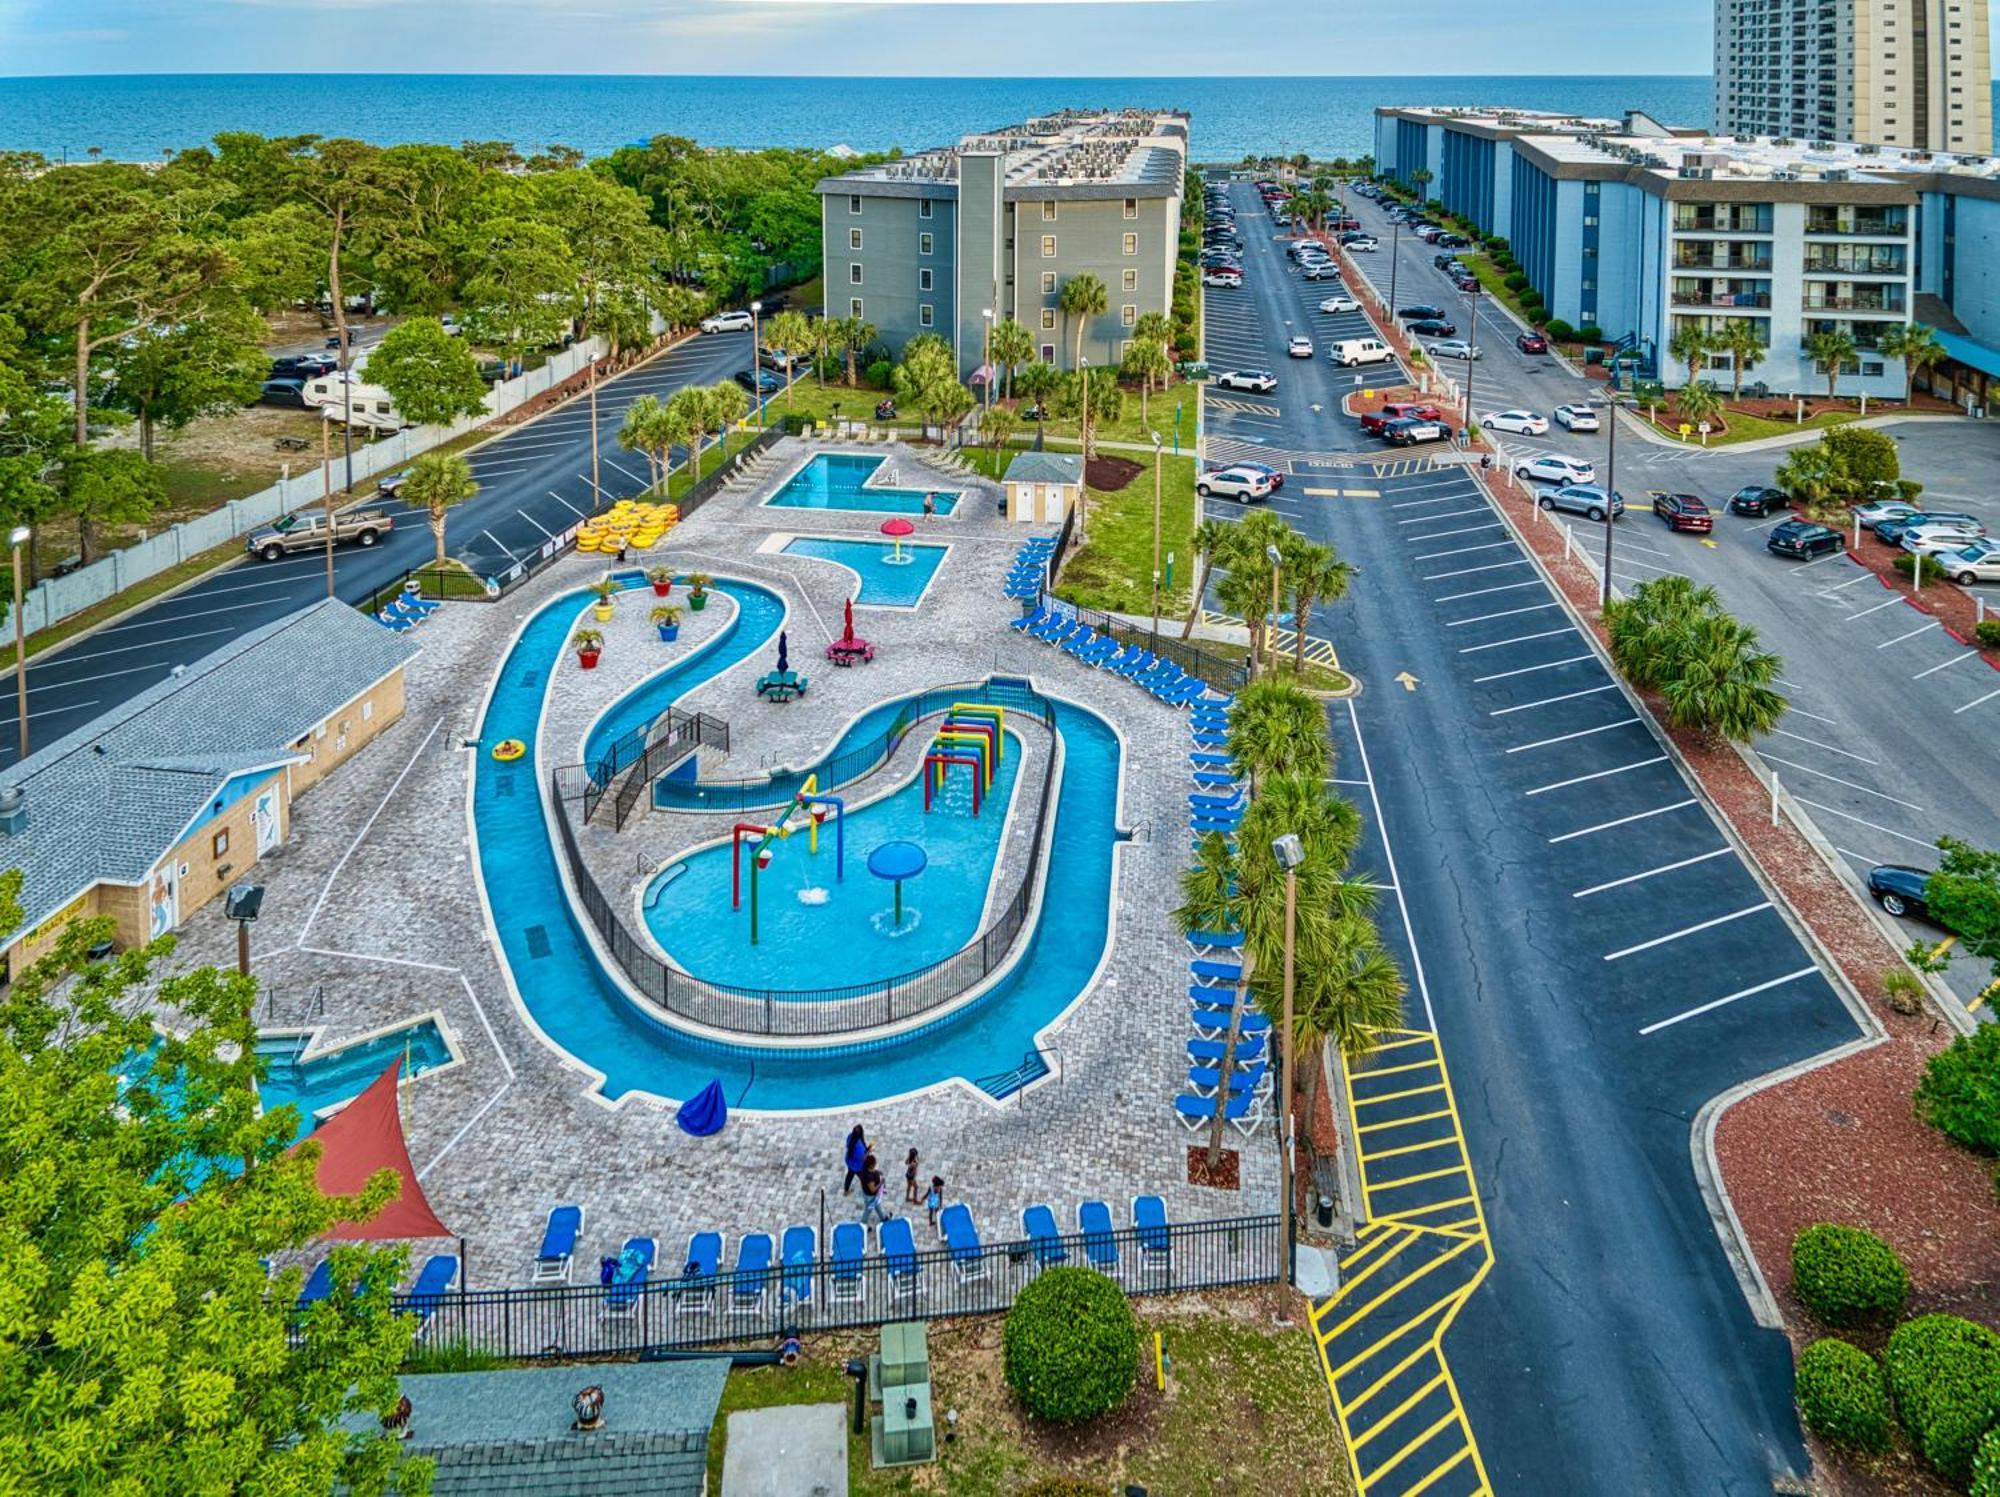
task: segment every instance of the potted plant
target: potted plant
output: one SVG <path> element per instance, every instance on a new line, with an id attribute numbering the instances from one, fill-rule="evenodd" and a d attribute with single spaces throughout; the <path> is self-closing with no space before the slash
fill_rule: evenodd
<path id="1" fill-rule="evenodd" d="M 604 635 L 596 629 L 584 628 L 577 630 L 570 641 L 578 653 L 579 664 L 582 669 L 595 669 L 599 662 Z"/>
<path id="2" fill-rule="evenodd" d="M 696 572 L 688 575 L 686 579 L 689 603 L 694 611 L 703 611 L 707 600 L 707 587 L 711 579 L 707 574 Z"/>
<path id="3" fill-rule="evenodd" d="M 657 627 L 661 642 L 672 643 L 678 639 L 681 611 L 678 607 L 668 604 L 654 606 L 650 613 L 650 619 Z"/>
<path id="4" fill-rule="evenodd" d="M 600 622 L 610 621 L 614 613 L 613 597 L 617 589 L 613 580 L 607 576 L 592 584 L 591 589 L 598 601 L 593 605 L 593 615 Z"/>
<path id="5" fill-rule="evenodd" d="M 663 598 L 670 595 L 673 578 L 672 569 L 665 567 L 655 567 L 648 571 L 647 576 L 656 595 Z"/>

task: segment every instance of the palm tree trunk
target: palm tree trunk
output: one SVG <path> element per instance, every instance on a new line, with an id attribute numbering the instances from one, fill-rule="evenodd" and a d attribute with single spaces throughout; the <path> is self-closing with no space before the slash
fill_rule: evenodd
<path id="1" fill-rule="evenodd" d="M 1294 657 L 1295 676 L 1303 681 L 1306 632 L 1313 601 L 1301 592 L 1295 592 L 1294 603 L 1294 622 L 1295 634 Z"/>
<path id="2" fill-rule="evenodd" d="M 1184 641 L 1190 638 L 1193 627 L 1199 615 L 1212 563 L 1210 554 L 1203 552 L 1198 567 L 1198 576 L 1181 636 Z"/>
<path id="3" fill-rule="evenodd" d="M 1217 1166 L 1224 1139 L 1226 1112 L 1231 1096 L 1231 1085 L 1242 1016 L 1255 963 L 1254 953 L 1246 942 L 1241 969 L 1241 976 L 1235 991 L 1230 1021 L 1219 1071 L 1216 1110 L 1211 1121 L 1207 1152 L 1207 1167 L 1212 1172 Z"/>
<path id="4" fill-rule="evenodd" d="M 446 524 L 446 511 L 441 508 L 435 508 L 430 511 L 428 522 L 435 540 L 435 563 L 441 570 L 446 562 L 445 536 Z"/>

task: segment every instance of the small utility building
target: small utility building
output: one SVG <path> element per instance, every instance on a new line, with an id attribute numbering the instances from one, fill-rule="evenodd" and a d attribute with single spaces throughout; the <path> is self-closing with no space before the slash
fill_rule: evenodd
<path id="1" fill-rule="evenodd" d="M 1004 477 L 1008 520 L 1025 523 L 1061 523 L 1079 500 L 1083 482 L 1083 462 L 1079 454 L 1027 450 L 1012 458 Z"/>
<path id="2" fill-rule="evenodd" d="M 240 879 L 289 835 L 291 802 L 398 720 L 404 708 L 404 668 L 417 649 L 407 640 L 338 601 L 326 600 L 252 631 L 0 773 L 0 867 L 22 870 L 24 919 L 15 930 L 0 934 L 8 975 L 45 952 L 71 920 L 88 916 L 112 916 L 119 945 L 135 945 L 178 928 L 187 916 Z"/>

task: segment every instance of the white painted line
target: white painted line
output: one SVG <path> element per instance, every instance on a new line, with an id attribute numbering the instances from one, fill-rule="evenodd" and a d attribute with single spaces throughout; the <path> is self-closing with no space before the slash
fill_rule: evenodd
<path id="1" fill-rule="evenodd" d="M 154 673 L 164 677 L 172 670 L 171 662 L 156 662 L 146 665 L 87 676 L 70 678 L 58 681 L 36 680 L 31 662 L 31 676 L 27 691 L 31 694 L 39 691 L 67 689 L 74 686 L 119 678 L 134 674 Z"/>
<path id="2" fill-rule="evenodd" d="M 1575 891 L 1571 894 L 1573 899 L 1582 899 L 1608 890 L 1643 881 L 1652 877 L 1729 855 L 1732 849 L 1726 845 L 1708 852 Z"/>
<path id="3" fill-rule="evenodd" d="M 1582 654 L 1528 667 L 1496 673 L 1474 678 L 1473 684 L 1483 684 L 1494 680 L 1505 679 L 1521 675 L 1535 673 L 1576 663 L 1595 660 L 1596 656 L 1587 652 Z"/>
<path id="4" fill-rule="evenodd" d="M 1462 647 L 1457 653 L 1475 653 L 1541 639 L 1566 635 L 1574 632 L 1570 626 L 1559 629 L 1538 632 L 1532 634 L 1470 647 Z"/>
<path id="5" fill-rule="evenodd" d="M 1850 850 L 1836 846 L 1836 851 L 1865 867 L 1873 867 L 1878 865 L 1881 860 L 1857 853 Z"/>
<path id="6" fill-rule="evenodd" d="M 1937 665 L 1932 666 L 1914 674 L 1912 679 L 1920 679 L 1950 666 L 1972 658 L 1978 658 L 1978 651 L 1968 650 L 1954 656 Z"/>
<path id="7" fill-rule="evenodd" d="M 1534 796 L 1646 767 L 1667 762 L 1667 755 L 1659 755 L 1641 761 L 1556 782 L 1524 792 L 1525 796 Z"/>
<path id="8" fill-rule="evenodd" d="M 1632 560 L 1621 554 L 1617 558 L 1617 565 L 1634 567 L 1660 574 L 1685 577 L 1687 574 L 1671 568 L 1662 567 L 1639 561 Z"/>
<path id="9" fill-rule="evenodd" d="M 525 508 L 517 511 L 520 518 L 524 519 L 551 540 L 555 540 L 555 534 L 537 520 Z"/>
<path id="10" fill-rule="evenodd" d="M 1784 976 L 1719 998 L 1641 1028 L 1639 1032 L 1643 1037 L 1740 1000 L 1778 987 L 1803 977 L 1816 974 L 1819 970 L 1813 966 L 1807 966 Z"/>
<path id="11" fill-rule="evenodd" d="M 517 562 L 520 560 L 519 556 L 508 548 L 495 537 L 490 530 L 484 530 L 480 533 L 512 560 Z"/>
<path id="12" fill-rule="evenodd" d="M 1933 621 L 1908 632 L 1877 644 L 1875 648 L 1879 650 L 1940 628 L 1941 622 Z"/>
<path id="13" fill-rule="evenodd" d="M 1922 806 L 1897 797 L 1781 757 L 1764 750 L 1760 755 L 1770 762 L 1823 778 L 1847 788 L 1875 796 L 1923 814 L 1930 814 Z"/>
<path id="14" fill-rule="evenodd" d="M 1504 527 L 1501 521 L 1492 522 L 1434 532 L 1407 535 L 1406 540 L 1410 543 L 1421 543 L 1457 535 L 1480 532 L 1485 530 Z"/>
<path id="15" fill-rule="evenodd" d="M 1413 971 L 1424 1007 L 1427 1028 L 1435 1032 L 1436 1020 L 1421 959 L 1420 951 L 1400 884 L 1400 880 L 1381 805 L 1373 780 L 1365 745 L 1353 699 L 1349 697 L 1347 705 L 1361 767 L 1367 779 L 1375 826 L 1381 831 L 1388 876 L 1393 887 L 1410 952 Z"/>
<path id="16" fill-rule="evenodd" d="M 1794 518 L 1788 511 L 1779 515 L 1747 527 L 1752 530 L 1761 530 L 1773 527 Z"/>
<path id="17" fill-rule="evenodd" d="M 1516 544 L 1510 540 L 1456 548 L 1440 552 L 1420 554 L 1411 559 L 1418 562 L 1436 559 L 1442 559 L 1474 554 L 1485 550 L 1509 548 Z"/>
<path id="18" fill-rule="evenodd" d="M 136 650 L 146 650 L 183 641 L 238 634 L 243 631 L 236 629 L 212 629 L 179 636 L 152 637 L 140 644 L 93 650 L 72 657 L 82 663 L 119 653 L 126 653 Z M 41 663 L 44 669 L 54 669 L 72 658 L 66 651 Z M 30 669 L 39 675 L 41 671 L 35 671 L 35 662 L 31 661 Z"/>
<path id="19" fill-rule="evenodd" d="M 1821 589 L 1816 596 L 1826 597 L 1845 589 L 1874 579 L 1876 574 L 1864 570 L 1860 575 L 1845 582 Z"/>
<path id="20" fill-rule="evenodd" d="M 1878 761 L 1851 752 L 1783 729 L 1779 728 L 1771 730 L 1777 736 L 1781 736 L 1875 767 L 1879 767 Z"/>
<path id="21" fill-rule="evenodd" d="M 445 721 L 441 716 L 433 724 L 342 854 L 330 872 L 319 895 L 294 941 L 294 949 L 304 948 L 311 929 L 331 895 L 333 889 L 346 865 L 356 850 L 366 838 L 380 816 L 429 747 Z"/>
<path id="22" fill-rule="evenodd" d="M 1417 507 L 1424 507 L 1452 501 L 1460 496 L 1455 494 L 1438 498 L 1410 501 L 1403 501 L 1391 505 L 1392 508 Z"/>
<path id="23" fill-rule="evenodd" d="M 2000 689 L 1996 689 L 1960 707 L 1953 709 L 1953 715 L 1960 714 L 1989 700 L 2000 695 Z"/>
<path id="24" fill-rule="evenodd" d="M 1869 608 L 1847 616 L 1842 622 L 1850 622 L 1890 607 L 1896 606 L 1903 601 L 1901 596 L 1893 596 L 1883 602 Z"/>
<path id="25" fill-rule="evenodd" d="M 548 494 L 581 518 L 588 518 L 588 512 L 579 508 L 573 503 L 551 489 Z"/>
<path id="26" fill-rule="evenodd" d="M 1808 570 L 1831 561 L 1848 559 L 1844 551 L 1837 551 L 1816 560 L 1805 563 L 1797 568 L 1798 571 Z"/>
<path id="27" fill-rule="evenodd" d="M 98 705 L 98 698 L 82 701 L 68 702 L 60 706 L 38 711 L 30 711 L 28 716 L 31 723 L 38 719 L 42 719 L 67 713 Z M 0 725 L 10 725 L 18 722 L 18 718 L 11 710 L 0 716 Z"/>
<path id="28" fill-rule="evenodd" d="M 1419 580 L 1428 581 L 1441 580 L 1527 565 L 1529 564 L 1526 558 L 1522 557 L 1498 563 L 1480 565 L 1470 568 L 1457 569 L 1439 574 L 1427 574 L 1420 576 Z"/>
<path id="29" fill-rule="evenodd" d="M 1761 901 L 1756 904 L 1641 943 L 1606 954 L 1603 960 L 1610 962 L 1684 938 L 1773 908 L 1771 901 Z"/>
<path id="30" fill-rule="evenodd" d="M 1561 607 L 1558 603 L 1552 601 L 1546 603 L 1496 612 L 1456 621 L 1447 621 L 1443 627 L 1460 627 L 1538 611 L 1545 611 Z"/>
<path id="31" fill-rule="evenodd" d="M 1794 799 L 1803 805 L 1856 823 L 1911 844 L 1935 850 L 1935 843 L 1911 836 L 1866 820 L 1835 808 L 1794 795 Z"/>
<path id="32" fill-rule="evenodd" d="M 1506 750 L 1506 754 L 1515 754 L 1636 724 L 1640 721 L 1636 716 L 1621 720 L 1513 747 Z"/>
<path id="33" fill-rule="evenodd" d="M 1691 797 L 1672 804 L 1622 817 L 1562 834 L 1547 839 L 1550 845 L 1554 845 L 1656 816 L 1698 805 L 1698 801 Z"/>
<path id="34" fill-rule="evenodd" d="M 1836 727 L 1840 726 L 1836 720 L 1811 712 L 1798 706 L 1788 700 L 1787 712 L 1794 715 L 1803 716 L 1828 725 Z"/>
<path id="35" fill-rule="evenodd" d="M 1395 522 L 1400 526 L 1416 523 L 1433 523 L 1441 519 L 1447 520 L 1467 516 L 1488 513 L 1484 506 L 1474 506 L 1445 515 L 1412 517 Z"/>
<path id="36" fill-rule="evenodd" d="M 1522 582 L 1475 590 L 1437 597 L 1430 601 L 1438 604 L 1523 588 L 1543 586 L 1539 578 Z"/>

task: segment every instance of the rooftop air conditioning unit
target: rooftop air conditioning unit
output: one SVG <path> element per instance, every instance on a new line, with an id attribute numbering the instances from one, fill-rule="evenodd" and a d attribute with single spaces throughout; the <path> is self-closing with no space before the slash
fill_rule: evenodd
<path id="1" fill-rule="evenodd" d="M 1872 156 L 1881 154 L 1881 146 L 1872 144 L 1861 144 L 1856 147 L 1856 154 Z"/>
<path id="2" fill-rule="evenodd" d="M 1823 174 L 1823 180 L 1829 182 L 1844 182 L 1851 179 L 1851 173 L 1845 169 L 1828 168 Z"/>
<path id="3" fill-rule="evenodd" d="M 1781 169 L 1772 172 L 1772 181 L 1796 181 L 1801 179 L 1801 175 L 1798 171 Z"/>

